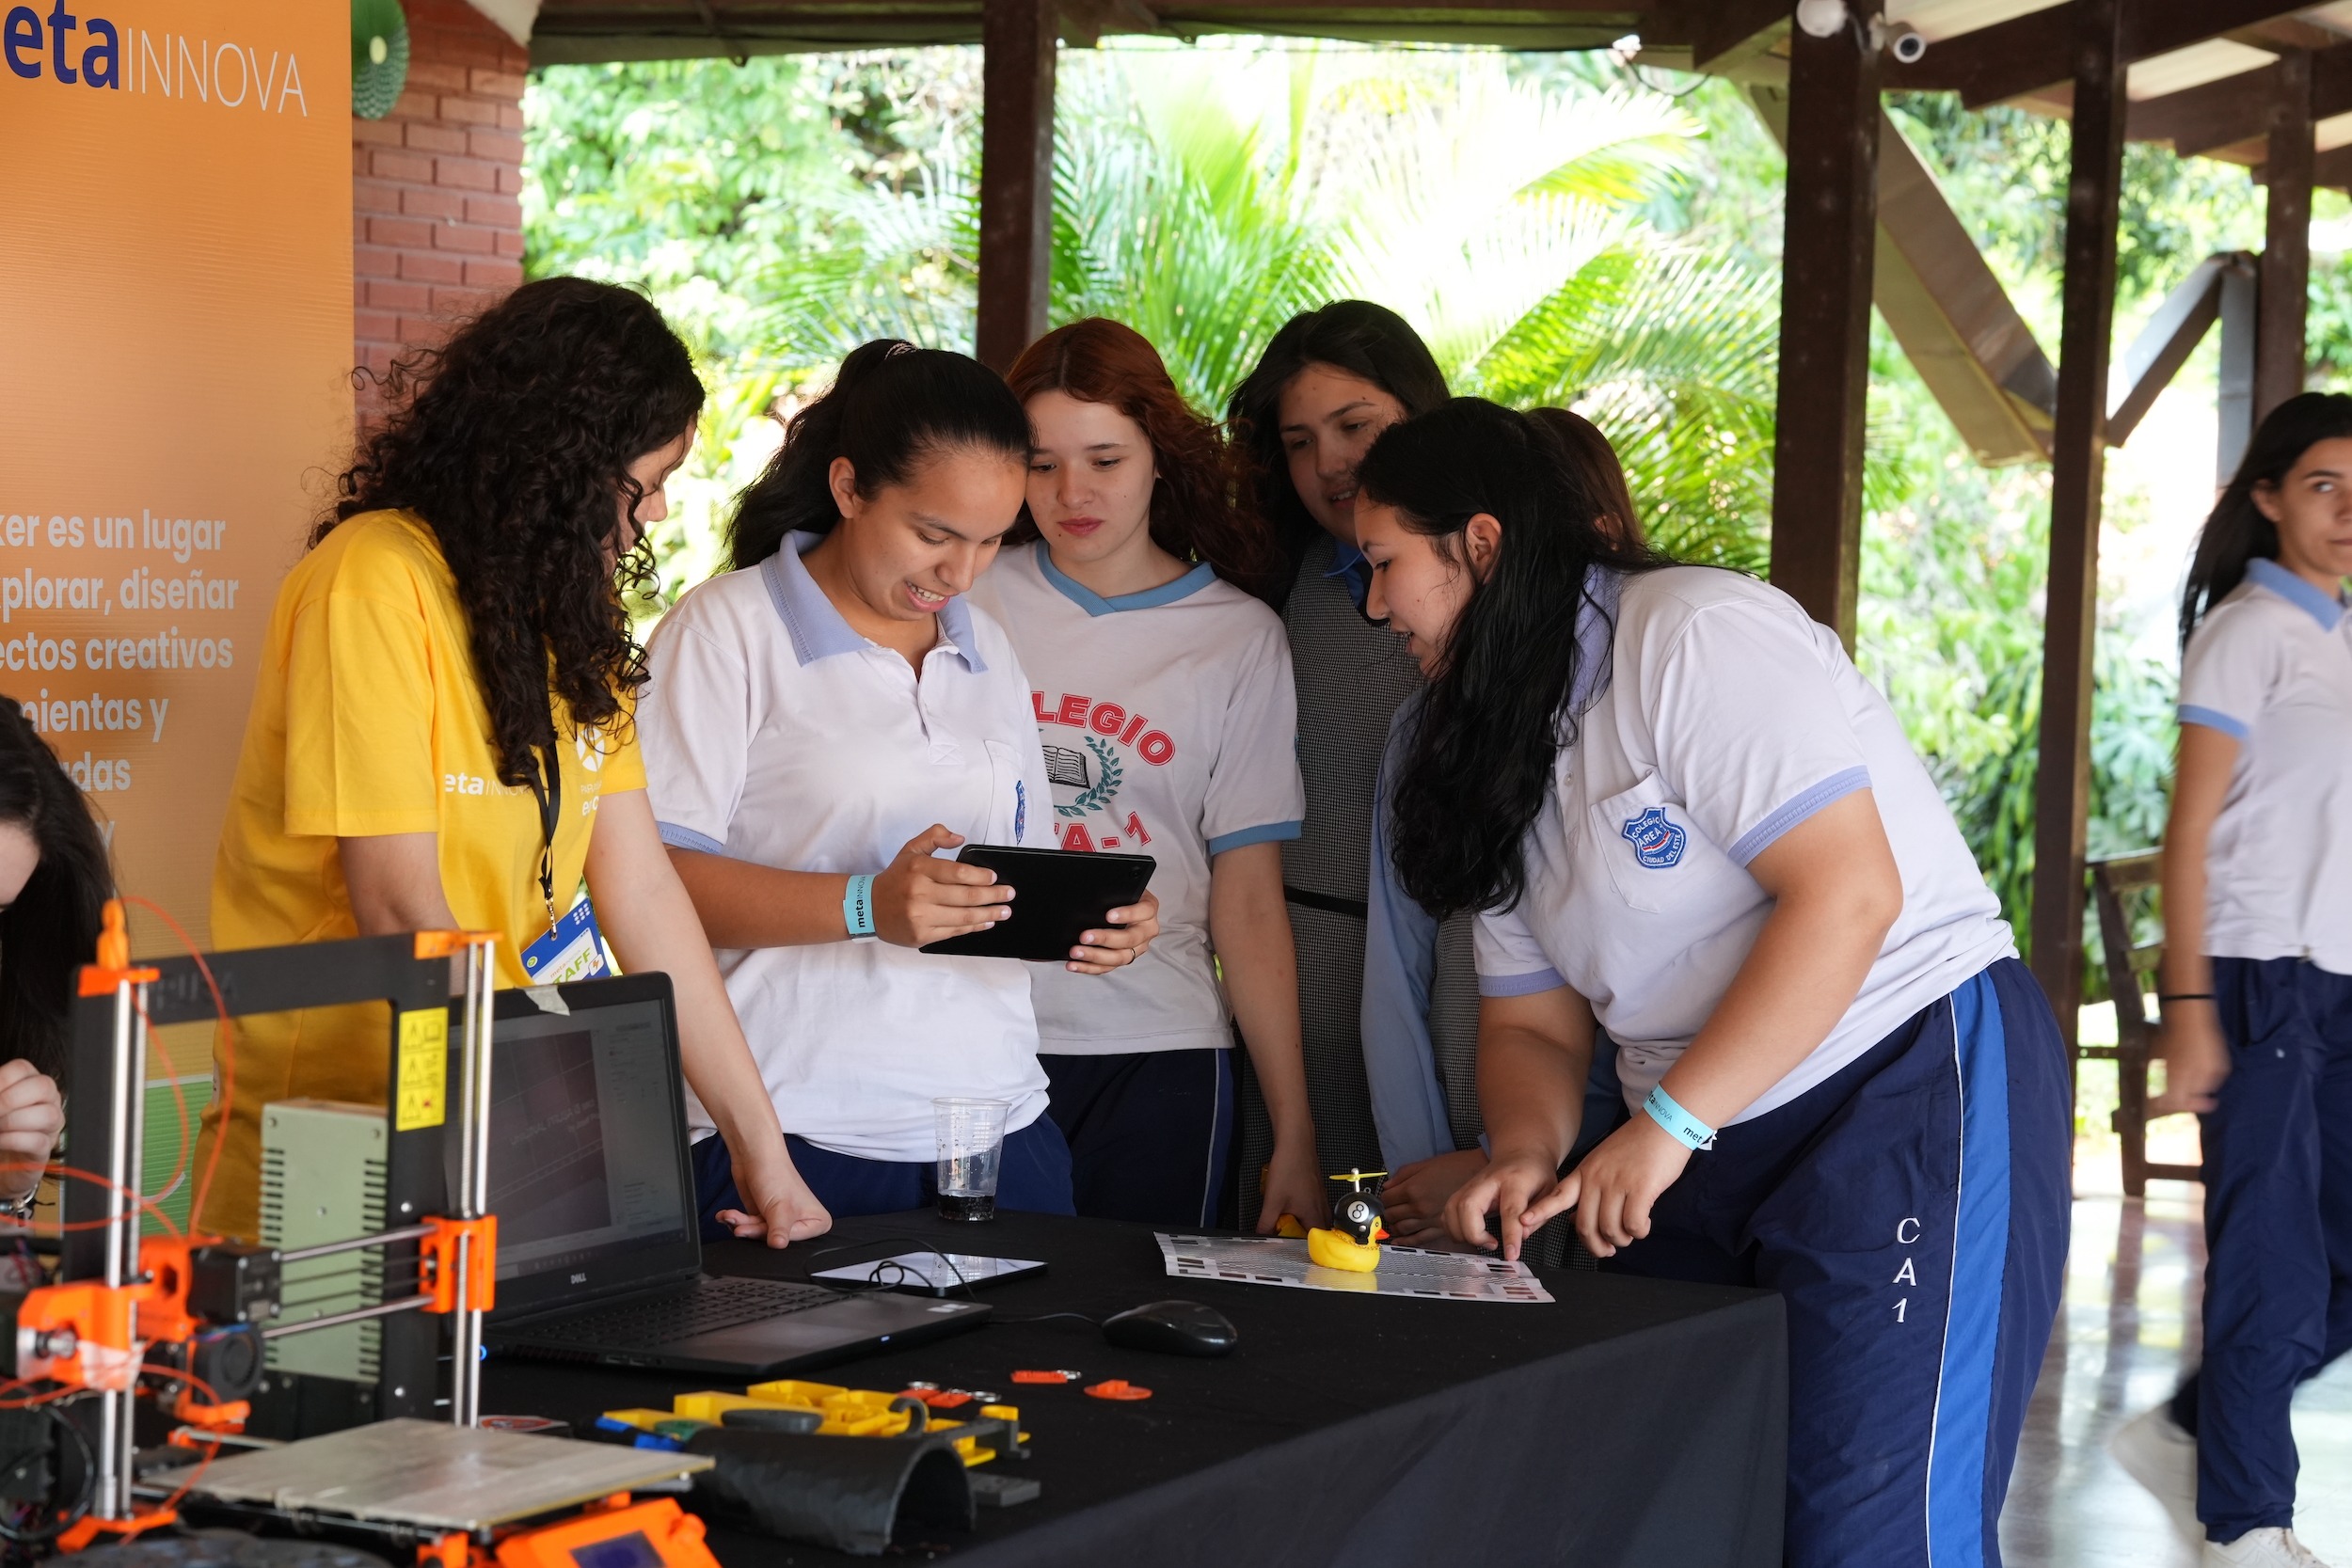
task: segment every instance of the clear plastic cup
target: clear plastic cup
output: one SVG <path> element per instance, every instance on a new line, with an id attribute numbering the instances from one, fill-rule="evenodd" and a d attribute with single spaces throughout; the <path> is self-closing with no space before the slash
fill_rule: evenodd
<path id="1" fill-rule="evenodd" d="M 938 1212 L 943 1219 L 970 1222 L 993 1220 L 1001 1168 L 1005 1122 L 1011 1102 L 998 1100 L 945 1097 L 932 1100 L 937 1137 L 936 1187 Z"/>

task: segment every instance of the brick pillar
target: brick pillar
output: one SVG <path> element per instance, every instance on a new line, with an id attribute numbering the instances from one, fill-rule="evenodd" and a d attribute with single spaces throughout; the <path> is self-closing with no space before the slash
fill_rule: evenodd
<path id="1" fill-rule="evenodd" d="M 381 374 L 404 348 L 437 341 L 453 320 L 478 309 L 521 281 L 522 98 L 529 54 L 463 0 L 405 0 L 412 50 L 405 89 L 390 116 L 381 120 L 354 119 L 355 363 Z M 358 401 L 363 420 L 375 404 L 372 388 L 362 388 Z"/>

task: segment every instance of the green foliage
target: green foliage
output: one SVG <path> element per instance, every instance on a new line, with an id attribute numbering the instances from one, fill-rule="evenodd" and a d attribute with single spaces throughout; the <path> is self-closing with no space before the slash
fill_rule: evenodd
<path id="1" fill-rule="evenodd" d="M 1194 48 L 1145 44 L 1064 54 L 1058 100 L 1052 320 L 1104 313 L 1144 331 L 1197 406 L 1216 411 L 1282 319 L 1325 299 L 1354 293 L 1395 306 L 1426 335 L 1455 388 L 1518 405 L 1565 404 L 1590 416 L 1616 443 L 1652 537 L 1678 557 L 1764 570 L 1772 478 L 1783 158 L 1733 83 L 1679 78 L 1667 93 L 1596 54 L 1525 56 L 1218 42 Z M 529 268 L 642 282 L 690 339 L 714 391 L 702 442 L 654 539 L 671 592 L 717 569 L 723 503 L 773 448 L 774 421 L 854 343 L 883 333 L 955 348 L 970 342 L 977 257 L 977 52 L 930 51 L 544 70 L 533 76 L 525 199 Z M 2028 919 L 2046 531 L 2046 474 L 1979 469 L 1883 329 L 1874 340 L 1859 657 L 1920 750 L 2012 922 Z M 2007 109 L 1964 114 L 1949 96 L 1907 95 L 1889 106 L 2047 349 L 2055 352 L 2069 140 L 2064 123 Z M 2170 662 L 2142 626 L 2111 610 L 2100 628 L 2092 721 L 2091 853 L 2142 848 L 2161 836 L 2172 738 Z M 2153 304 L 2201 255 L 2259 245 L 2261 206 L 2243 171 L 2135 144 L 2127 154 L 2120 254 L 2123 318 Z M 2323 374 L 2352 367 L 2352 270 L 2324 254 L 2313 279 L 2313 344 Z"/>
<path id="2" fill-rule="evenodd" d="M 2056 359 L 2058 286 L 2062 274 L 2066 193 L 2070 177 L 2071 130 L 2065 121 L 2003 106 L 1965 112 L 1955 94 L 1892 94 L 1888 109 L 1930 166 L 2003 283 Z M 2125 149 L 2118 235 L 2118 315 L 2126 319 L 2166 294 L 2198 261 L 2217 250 L 2261 248 L 2263 203 L 2245 168 L 2210 160 L 2176 158 L 2166 146 L 2133 141 Z"/>
<path id="3" fill-rule="evenodd" d="M 1638 506 L 1662 544 L 1691 557 L 1760 570 L 1768 509 L 1777 281 L 1751 257 L 1664 241 L 1650 217 L 1691 211 L 1707 126 L 1665 97 L 1581 72 L 1533 72 L 1500 55 L 1242 47 L 1138 48 L 1065 55 L 1058 100 L 1052 320 L 1108 314 L 1151 337 L 1194 404 L 1216 411 L 1282 320 L 1350 293 L 1391 302 L 1422 329 L 1456 387 L 1517 404 L 1565 403 L 1592 417 L 1625 451 Z M 977 98 L 969 50 L 549 70 L 533 77 L 526 210 L 528 267 L 643 282 L 694 345 L 715 396 L 675 515 L 653 535 L 670 594 L 716 565 L 718 513 L 772 439 L 760 414 L 817 383 L 848 347 L 883 334 L 950 347 L 969 342 L 975 276 Z"/>

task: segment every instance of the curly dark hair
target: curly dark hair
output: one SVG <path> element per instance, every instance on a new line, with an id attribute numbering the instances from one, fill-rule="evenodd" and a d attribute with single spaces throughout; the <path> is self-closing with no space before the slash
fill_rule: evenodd
<path id="1" fill-rule="evenodd" d="M 20 828 L 34 839 L 40 861 L 17 898 L 0 913 L 0 1060 L 24 1059 L 66 1086 L 69 1078 L 71 987 L 77 967 L 93 961 L 104 901 L 113 895 L 114 882 L 105 846 L 84 797 L 15 701 L 0 701 L 0 824 Z"/>
<path id="2" fill-rule="evenodd" d="M 529 785 L 555 740 L 550 690 L 578 727 L 614 730 L 623 722 L 622 696 L 645 681 L 644 657 L 633 635 L 623 594 L 653 584 L 652 558 L 638 536 L 614 568 L 603 553 L 615 543 L 624 500 L 632 525 L 645 492 L 628 474 L 628 465 L 693 430 L 705 397 L 687 349 L 648 299 L 634 291 L 574 277 L 529 282 L 463 326 L 441 347 L 406 356 L 382 381 L 396 407 L 339 480 L 337 505 L 312 534 L 313 546 L 354 515 L 396 508 L 415 513 L 436 535 L 467 618 L 477 681 L 488 710 L 501 783 Z"/>
<path id="3" fill-rule="evenodd" d="M 1502 524 L 1493 569 L 1472 590 L 1431 673 L 1390 799 L 1391 850 L 1402 887 L 1433 913 L 1511 908 L 1525 892 L 1522 837 L 1543 804 L 1559 750 L 1575 738 L 1577 716 L 1567 709 L 1579 665 L 1579 643 L 1561 607 L 1592 604 L 1588 567 L 1645 572 L 1673 562 L 1606 522 L 1613 501 L 1597 490 L 1592 462 L 1565 441 L 1560 423 L 1461 397 L 1381 433 L 1359 467 L 1359 497 L 1395 508 L 1408 530 L 1429 537 L 1445 559 L 1464 562 L 1459 535 L 1482 513 Z"/>
<path id="4" fill-rule="evenodd" d="M 1096 316 L 1071 323 L 1045 334 L 1024 352 L 1006 378 L 1013 393 L 1024 403 L 1044 391 L 1058 391 L 1083 402 L 1109 404 L 1142 427 L 1159 473 L 1150 502 L 1149 531 L 1153 543 L 1180 561 L 1204 560 L 1224 578 L 1255 594 L 1272 591 L 1283 582 L 1284 557 L 1255 513 L 1239 504 L 1232 452 L 1216 425 L 1186 405 L 1152 342 L 1125 325 Z M 1012 538 L 1017 542 L 1040 537 L 1025 506 Z"/>
<path id="5" fill-rule="evenodd" d="M 1441 405 L 1450 394 L 1441 371 L 1417 332 L 1397 313 L 1371 301 L 1343 298 L 1292 317 L 1271 339 L 1254 368 L 1229 398 L 1227 416 L 1232 441 L 1244 460 L 1245 499 L 1268 526 L 1288 561 L 1291 577 L 1321 530 L 1293 484 L 1279 430 L 1279 409 L 1283 389 L 1310 365 L 1323 364 L 1373 383 L 1395 397 L 1411 418 Z M 1270 597 L 1278 606 L 1291 585 L 1287 576 Z"/>

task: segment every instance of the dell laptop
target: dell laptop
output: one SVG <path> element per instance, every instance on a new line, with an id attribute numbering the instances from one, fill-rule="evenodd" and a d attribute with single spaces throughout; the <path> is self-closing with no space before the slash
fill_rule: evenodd
<path id="1" fill-rule="evenodd" d="M 885 1291 L 852 1292 L 791 1282 L 704 1275 L 672 993 L 668 976 L 654 973 L 497 993 L 492 1064 L 489 1208 L 498 1216 L 497 1307 L 487 1320 L 486 1342 L 505 1354 L 755 1379 L 941 1337 L 983 1323 L 992 1308 L 971 1300 L 933 1300 Z M 453 1185 L 456 1139 L 449 1140 Z"/>

